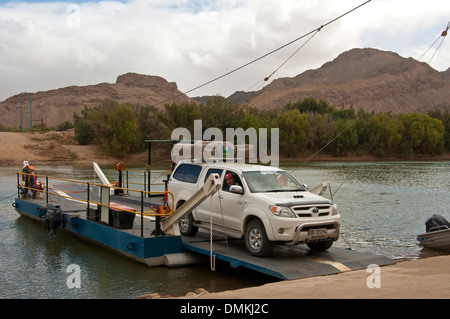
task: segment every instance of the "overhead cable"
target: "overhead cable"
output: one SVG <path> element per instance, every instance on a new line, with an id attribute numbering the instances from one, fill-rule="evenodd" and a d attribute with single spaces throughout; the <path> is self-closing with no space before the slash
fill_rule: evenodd
<path id="1" fill-rule="evenodd" d="M 157 103 L 152 106 L 154 106 L 165 103 L 171 100 L 187 94 L 212 83 L 227 76 L 244 68 L 268 56 L 292 44 L 312 34 L 314 34 L 321 30 L 325 27 L 340 19 L 370 2 L 372 0 L 367 0 L 367 1 L 350 10 L 315 29 L 273 50 L 245 64 L 215 78 L 191 89 L 175 96 L 170 99 Z"/>
<path id="2" fill-rule="evenodd" d="M 446 28 L 431 45 L 421 56 L 418 60 L 419 61 L 423 58 L 426 53 L 435 45 L 438 40 L 442 37 L 442 39 L 440 43 L 436 49 L 432 56 L 428 62 L 429 65 L 431 61 L 434 57 L 437 52 L 441 46 L 447 35 L 450 28 L 450 20 Z"/>
<path id="3" fill-rule="evenodd" d="M 311 37 L 306 40 L 294 53 L 290 56 L 276 69 L 268 76 L 265 79 L 264 77 L 264 81 L 268 81 L 270 78 L 272 76 L 282 67 L 301 49 L 318 33 L 321 29 L 322 28 L 318 28 L 311 36 Z"/>

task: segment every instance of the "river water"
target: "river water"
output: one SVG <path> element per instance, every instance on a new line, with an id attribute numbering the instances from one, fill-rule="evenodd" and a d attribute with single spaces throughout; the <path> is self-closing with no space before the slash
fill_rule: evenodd
<path id="1" fill-rule="evenodd" d="M 248 271 L 232 269 L 226 264 L 218 263 L 215 271 L 211 271 L 208 264 L 176 268 L 158 267 L 150 268 L 60 232 L 55 240 L 49 239 L 41 224 L 19 216 L 11 205 L 15 197 L 16 172 L 20 167 L 0 167 L 0 298 L 135 298 L 139 295 L 154 292 L 172 295 L 183 295 L 200 287 L 212 292 L 259 285 L 273 280 Z M 450 219 L 450 212 L 447 205 L 450 198 L 450 162 L 312 162 L 305 164 L 286 164 L 281 166 L 292 173 L 299 181 L 312 187 L 323 181 L 331 181 L 331 193 L 334 201 L 338 204 L 342 218 L 341 237 L 333 246 L 387 256 L 398 261 L 432 256 L 440 253 L 421 248 L 416 243 L 416 235 L 425 231 L 425 220 L 436 213 Z M 82 180 L 94 180 L 93 167 L 79 166 L 42 166 L 37 168 L 39 174 Z M 66 281 L 73 272 L 67 268 L 75 263 L 80 269 L 80 288 L 69 288 Z M 328 191 L 326 197 L 331 197 Z"/>

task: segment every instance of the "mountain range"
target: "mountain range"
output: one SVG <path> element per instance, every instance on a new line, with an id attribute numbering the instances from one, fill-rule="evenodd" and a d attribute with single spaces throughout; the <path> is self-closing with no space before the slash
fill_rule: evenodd
<path id="1" fill-rule="evenodd" d="M 262 110 L 271 109 L 282 109 L 286 104 L 301 101 L 305 98 L 310 97 L 325 101 L 338 108 L 352 107 L 370 112 L 423 113 L 432 110 L 450 110 L 450 68 L 443 72 L 439 72 L 423 62 L 419 62 L 412 58 L 405 58 L 393 52 L 369 48 L 356 48 L 342 53 L 333 60 L 314 70 L 308 70 L 296 76 L 276 79 L 259 91 L 247 92 L 238 91 L 227 98 Z M 74 112 L 80 114 L 85 106 L 95 106 L 105 99 L 113 99 L 121 103 L 128 103 L 134 105 L 153 105 L 157 104 L 161 107 L 166 103 L 204 102 L 208 97 L 200 97 L 190 98 L 178 90 L 176 83 L 169 82 L 158 76 L 129 73 L 118 76 L 116 83 L 102 83 L 93 85 L 68 87 L 22 95 L 18 94 L 0 102 L 0 124 L 7 127 L 20 127 L 20 111 L 21 99 L 25 119 L 29 119 L 29 107 L 31 98 L 33 120 L 42 120 L 49 126 L 56 126 L 65 121 L 72 121 Z"/>
<path id="2" fill-rule="evenodd" d="M 322 99 L 335 106 L 347 108 L 353 106 L 356 110 L 361 108 L 366 111 L 403 113 L 424 112 L 437 109 L 441 110 L 450 109 L 450 68 L 443 72 L 437 71 L 425 63 L 419 62 L 412 58 L 404 58 L 396 53 L 374 49 L 353 49 L 341 54 L 332 61 L 326 63 L 318 69 L 306 71 L 294 78 L 281 78 L 275 80 L 249 99 L 249 104 L 259 109 L 270 108 L 282 108 L 288 103 L 300 101 L 307 97 Z"/>

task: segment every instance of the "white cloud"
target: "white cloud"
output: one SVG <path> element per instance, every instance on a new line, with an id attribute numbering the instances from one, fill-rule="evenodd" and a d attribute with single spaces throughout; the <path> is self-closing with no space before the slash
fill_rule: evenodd
<path id="1" fill-rule="evenodd" d="M 323 0 L 319 1 L 303 0 L 218 0 L 214 1 L 170 0 L 132 0 L 128 1 L 78 1 L 76 6 L 69 2 L 45 2 L 41 3 L 13 2 L 0 6 L 0 101 L 23 91 L 33 92 L 73 85 L 84 85 L 115 81 L 118 75 L 128 72 L 157 75 L 177 84 L 181 91 L 186 91 L 238 67 L 312 30 L 364 2 L 360 0 Z M 294 76 L 308 69 L 319 67 L 339 54 L 354 47 L 375 47 L 418 59 L 447 25 L 450 15 L 448 0 L 421 1 L 415 0 L 374 0 L 323 29 L 273 77 Z M 190 96 L 220 94 L 227 96 L 238 90 L 246 90 L 271 73 L 303 43 L 303 39 L 248 67 L 203 88 L 190 93 Z M 450 40 L 446 40 L 430 64 L 442 72 L 449 67 Z"/>

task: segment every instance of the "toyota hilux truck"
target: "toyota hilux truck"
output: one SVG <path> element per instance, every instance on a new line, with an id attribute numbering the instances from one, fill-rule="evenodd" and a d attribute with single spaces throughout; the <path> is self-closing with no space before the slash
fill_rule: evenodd
<path id="1" fill-rule="evenodd" d="M 275 244 L 285 244 L 290 245 L 305 244 L 312 250 L 322 251 L 330 248 L 339 237 L 340 225 L 341 221 L 337 206 L 334 202 L 324 197 L 309 192 L 306 187 L 287 172 L 279 168 L 267 166 L 235 163 L 199 163 L 182 161 L 178 164 L 170 175 L 168 181 L 168 191 L 173 194 L 175 209 L 179 207 L 193 195 L 198 189 L 202 187 L 209 175 L 214 173 L 219 175 L 222 185 L 221 189 L 179 220 L 180 233 L 185 236 L 194 236 L 200 227 L 223 233 L 231 237 L 244 239 L 246 249 L 251 255 L 260 257 L 270 255 Z"/>

